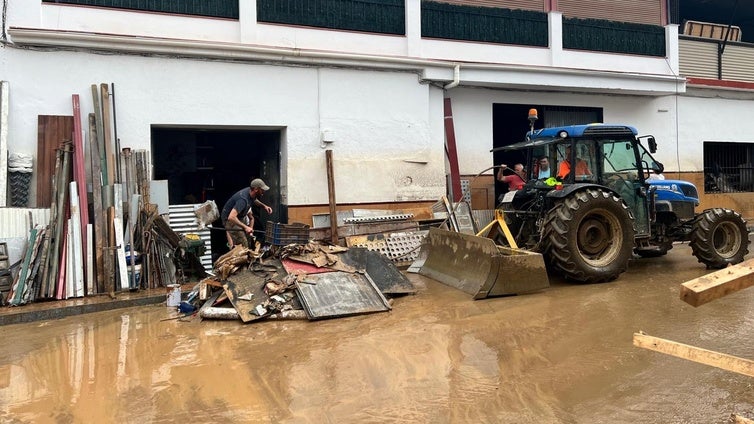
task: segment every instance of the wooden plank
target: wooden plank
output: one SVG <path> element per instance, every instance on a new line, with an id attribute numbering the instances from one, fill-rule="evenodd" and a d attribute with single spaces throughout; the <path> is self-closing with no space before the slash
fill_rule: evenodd
<path id="1" fill-rule="evenodd" d="M 327 171 L 328 193 L 330 217 L 331 241 L 334 245 L 338 245 L 338 235 L 337 218 L 336 214 L 337 206 L 335 195 L 335 187 L 334 176 L 333 157 L 332 150 L 328 149 L 326 152 L 326 167 Z"/>
<path id="2" fill-rule="evenodd" d="M 139 207 L 141 196 L 138 194 L 132 194 L 130 204 L 129 202 L 128 223 L 128 230 L 130 249 L 131 250 L 129 268 L 131 271 L 131 277 L 129 283 L 129 287 L 132 289 L 138 289 L 139 285 L 136 281 L 135 260 L 136 256 L 133 252 L 135 251 L 134 238 L 134 231 L 136 230 L 138 213 L 140 209 Z"/>
<path id="3" fill-rule="evenodd" d="M 111 120 L 111 113 L 110 98 L 108 84 L 102 83 L 100 86 L 102 111 L 103 133 L 103 138 L 105 149 L 107 164 L 107 170 L 108 182 L 111 183 L 116 182 L 115 177 L 116 159 L 112 139 Z"/>
<path id="4" fill-rule="evenodd" d="M 734 424 L 754 424 L 754 420 L 746 418 L 736 414 L 732 414 L 731 417 L 731 422 Z"/>
<path id="5" fill-rule="evenodd" d="M 635 333 L 633 337 L 633 343 L 635 346 L 655 351 L 699 363 L 711 366 L 751 377 L 754 377 L 754 361 L 704 349 L 647 335 L 643 333 Z"/>
<path id="6" fill-rule="evenodd" d="M 444 123 L 446 143 L 446 156 L 448 160 L 451 176 L 452 201 L 455 203 L 462 199 L 462 191 L 461 187 L 459 166 L 455 134 L 451 102 L 451 98 L 444 98 Z"/>
<path id="7" fill-rule="evenodd" d="M 105 273 L 105 259 L 104 250 L 107 245 L 107 229 L 105 222 L 104 210 L 102 200 L 102 185 L 101 163 L 98 143 L 97 138 L 95 114 L 91 113 L 88 115 L 89 133 L 89 139 L 91 172 L 94 224 L 94 258 L 96 270 L 96 293 L 106 293 L 106 275 L 108 280 L 113 273 Z"/>
<path id="8" fill-rule="evenodd" d="M 750 259 L 737 265 L 731 266 L 688 281 L 681 285 L 680 296 L 681 300 L 695 307 L 699 306 L 737 291 L 750 287 L 754 285 L 754 259 Z"/>
<path id="9" fill-rule="evenodd" d="M 25 290 L 25 286 L 26 278 L 29 268 L 38 230 L 36 228 L 32 228 L 30 232 L 30 236 L 23 262 L 18 278 L 16 286 L 12 289 L 14 294 L 13 299 L 10 303 L 13 305 L 20 305 L 23 298 L 23 293 Z"/>
<path id="10" fill-rule="evenodd" d="M 106 287 L 108 291 L 113 291 L 117 289 L 118 285 L 118 280 L 115 274 L 116 274 L 115 252 L 114 247 L 116 244 L 114 227 L 115 211 L 114 206 L 109 206 L 107 210 L 107 220 L 106 224 L 108 237 L 108 241 L 107 246 L 104 251 L 106 267 L 107 267 L 109 272 L 108 277 L 108 286 Z"/>
<path id="11" fill-rule="evenodd" d="M 100 167 L 102 175 L 102 185 L 106 186 L 112 183 L 112 179 L 108 179 L 108 167 L 106 147 L 104 138 L 103 117 L 102 109 L 100 103 L 100 95 L 96 84 L 92 84 L 91 87 L 95 117 L 97 140 L 100 156 Z"/>
<path id="12" fill-rule="evenodd" d="M 87 251 L 86 243 L 82 243 L 83 235 L 89 223 L 86 168 L 85 159 L 85 151 L 83 139 L 79 95 L 74 93 L 72 96 L 72 103 L 74 119 L 73 136 L 74 151 L 73 152 L 73 178 L 77 185 L 77 189 L 79 208 L 79 228 L 77 237 L 80 251 L 79 259 L 81 264 L 81 269 L 82 275 L 80 288 L 83 288 L 84 275 L 93 270 L 88 270 L 82 259 L 86 257 Z"/>
<path id="13" fill-rule="evenodd" d="M 116 254 L 118 273 L 118 277 L 120 284 L 120 290 L 128 290 L 129 286 L 126 263 L 123 236 L 123 228 L 122 219 L 116 216 L 113 221 L 116 246 Z"/>
<path id="14" fill-rule="evenodd" d="M 55 171 L 57 152 L 62 141 L 70 139 L 73 133 L 73 126 L 74 122 L 72 116 L 64 116 L 38 115 L 38 123 L 37 148 L 35 169 L 36 177 L 36 207 L 45 208 L 50 207 L 53 201 L 52 197 L 53 185 L 51 184 Z"/>

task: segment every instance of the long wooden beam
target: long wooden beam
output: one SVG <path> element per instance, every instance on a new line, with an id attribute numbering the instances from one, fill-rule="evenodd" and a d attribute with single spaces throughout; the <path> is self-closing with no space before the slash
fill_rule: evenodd
<path id="1" fill-rule="evenodd" d="M 747 376 L 754 377 L 754 361 L 680 343 L 651 336 L 641 333 L 634 333 L 633 342 L 635 346 L 667 354 L 673 356 L 699 363 L 715 367 Z"/>
<path id="2" fill-rule="evenodd" d="M 750 259 L 737 265 L 731 266 L 711 273 L 686 282 L 681 285 L 680 296 L 681 300 L 695 307 L 699 306 L 737 291 L 750 287 L 754 285 L 754 259 Z"/>

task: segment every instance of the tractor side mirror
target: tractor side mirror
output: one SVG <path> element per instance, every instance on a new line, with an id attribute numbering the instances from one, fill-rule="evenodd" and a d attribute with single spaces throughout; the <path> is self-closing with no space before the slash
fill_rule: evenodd
<path id="1" fill-rule="evenodd" d="M 664 166 L 662 163 L 656 162 L 655 163 L 653 169 L 654 172 L 658 174 L 663 173 L 664 171 Z"/>
<path id="2" fill-rule="evenodd" d="M 648 139 L 648 145 L 649 149 L 652 154 L 656 153 L 657 149 L 657 144 L 655 138 L 652 136 L 651 135 Z"/>

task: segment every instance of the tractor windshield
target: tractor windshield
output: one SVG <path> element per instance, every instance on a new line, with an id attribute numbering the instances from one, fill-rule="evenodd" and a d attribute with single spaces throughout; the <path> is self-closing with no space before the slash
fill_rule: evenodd
<path id="1" fill-rule="evenodd" d="M 637 152 L 634 147 L 637 143 L 632 140 L 621 139 L 615 140 L 601 140 L 602 150 L 602 168 L 601 183 L 617 193 L 633 213 L 635 218 L 634 226 L 638 236 L 649 234 L 648 209 L 642 189 L 644 182 L 642 175 L 642 167 L 637 157 Z"/>
<path id="2" fill-rule="evenodd" d="M 631 177 L 636 178 L 638 174 L 639 169 L 632 142 L 625 140 L 606 140 L 602 143 L 604 160 L 603 167 L 605 173 L 624 173 L 626 177 Z"/>

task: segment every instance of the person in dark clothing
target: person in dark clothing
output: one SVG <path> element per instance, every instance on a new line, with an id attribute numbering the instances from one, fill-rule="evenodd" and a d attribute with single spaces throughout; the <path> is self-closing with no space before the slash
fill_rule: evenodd
<path id="1" fill-rule="evenodd" d="M 246 235 L 252 236 L 255 224 L 259 219 L 259 214 L 254 212 L 256 208 L 263 208 L 268 214 L 272 214 L 272 208 L 262 203 L 260 199 L 269 188 L 262 179 L 253 179 L 250 184 L 249 189 L 245 188 L 240 190 L 231 196 L 224 206 L 221 213 L 221 217 L 225 230 L 236 230 L 240 229 L 244 231 L 226 231 L 230 248 L 241 243 L 244 247 L 249 247 Z"/>

